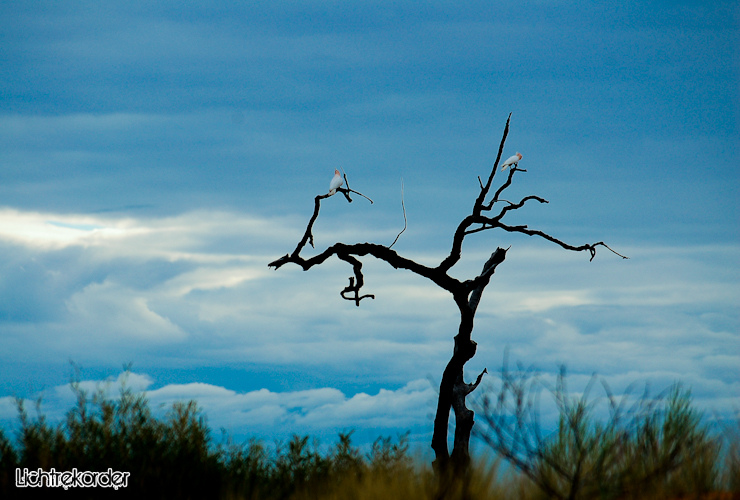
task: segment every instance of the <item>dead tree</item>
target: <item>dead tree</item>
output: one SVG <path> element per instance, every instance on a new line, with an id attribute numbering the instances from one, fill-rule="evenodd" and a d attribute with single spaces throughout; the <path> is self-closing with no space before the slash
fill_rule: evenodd
<path id="1" fill-rule="evenodd" d="M 552 242 L 567 250 L 589 252 L 591 261 L 595 256 L 597 247 L 602 246 L 612 251 L 604 242 L 573 246 L 539 230 L 529 228 L 525 225 L 509 225 L 503 221 L 507 214 L 522 207 L 528 202 L 549 203 L 544 199 L 535 195 L 526 196 L 516 203 L 501 199 L 501 195 L 511 184 L 515 173 L 527 171 L 516 166 L 510 168 L 506 181 L 488 199 L 509 130 L 509 114 L 495 161 L 485 185 L 479 176 L 480 191 L 474 203 L 471 213 L 462 219 L 454 234 L 449 254 L 435 267 L 430 267 L 402 256 L 388 246 L 374 243 L 335 243 L 313 257 L 305 258 L 300 255 L 307 243 L 314 246 L 312 229 L 319 213 L 321 203 L 329 194 L 315 196 L 314 211 L 303 236 L 293 251 L 271 262 L 268 266 L 278 269 L 289 262 L 300 266 L 304 271 L 323 263 L 333 256 L 352 265 L 354 275 L 349 278 L 349 283 L 339 294 L 346 300 L 353 301 L 358 307 L 364 298 L 375 298 L 370 294 L 360 294 L 364 284 L 361 258 L 369 255 L 386 262 L 395 269 L 405 269 L 428 279 L 451 294 L 460 312 L 459 330 L 454 339 L 454 351 L 443 373 L 439 391 L 438 402 L 431 445 L 436 455 L 434 464 L 437 471 L 449 471 L 452 464 L 456 471 L 465 470 L 469 462 L 469 442 L 474 420 L 474 413 L 466 407 L 465 399 L 478 385 L 484 372 L 471 384 L 464 383 L 463 366 L 475 355 L 477 343 L 471 339 L 475 313 L 483 293 L 498 265 L 504 261 L 508 249 L 497 248 L 485 263 L 479 275 L 471 279 L 461 281 L 449 275 L 449 271 L 461 258 L 463 242 L 468 235 L 492 229 L 501 229 L 508 232 L 540 237 Z M 447 442 L 450 408 L 456 416 L 453 451 L 450 455 Z M 351 193 L 361 194 L 349 188 L 345 173 L 345 186 L 338 189 L 348 202 L 352 202 Z"/>

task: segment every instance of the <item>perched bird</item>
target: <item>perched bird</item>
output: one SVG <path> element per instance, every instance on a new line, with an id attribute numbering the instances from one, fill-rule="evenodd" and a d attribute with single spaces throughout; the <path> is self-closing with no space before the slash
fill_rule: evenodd
<path id="1" fill-rule="evenodd" d="M 513 156 L 509 158 L 502 164 L 501 171 L 506 170 L 509 166 L 513 165 L 518 166 L 518 162 L 522 159 L 522 155 L 518 152 Z"/>
<path id="2" fill-rule="evenodd" d="M 343 180 L 341 176 L 339 171 L 335 168 L 335 173 L 330 183 L 330 189 L 328 194 L 330 195 L 330 196 L 335 194 L 338 188 L 343 184 Z"/>

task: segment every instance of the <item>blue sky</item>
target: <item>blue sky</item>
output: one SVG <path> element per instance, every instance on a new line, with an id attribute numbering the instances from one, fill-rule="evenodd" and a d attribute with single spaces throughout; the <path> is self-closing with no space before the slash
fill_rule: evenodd
<path id="1" fill-rule="evenodd" d="M 551 377 L 566 363 L 577 391 L 595 371 L 619 391 L 634 381 L 660 389 L 679 379 L 692 389 L 697 404 L 709 414 L 731 415 L 740 395 L 740 234 L 738 221 L 740 78 L 738 6 L 732 2 L 420 2 L 139 2 L 4 2 L 0 10 L 0 420 L 9 429 L 17 422 L 13 397 L 42 400 L 45 414 L 60 418 L 74 401 L 67 384 L 75 361 L 88 388 L 107 383 L 114 394 L 125 364 L 132 363 L 128 383 L 147 394 L 154 406 L 195 397 L 213 425 L 239 437 L 285 438 L 295 431 L 328 438 L 353 427 L 360 441 L 407 430 L 424 447 L 430 438 L 436 386 L 451 352 L 458 314 L 450 296 L 419 277 L 366 260 L 366 291 L 377 297 L 358 308 L 338 297 L 351 271 L 336 260 L 304 273 L 294 266 L 268 271 L 267 263 L 292 250 L 303 233 L 316 194 L 325 193 L 335 168 L 343 167 L 353 187 L 376 201 L 327 199 L 315 228 L 317 251 L 337 241 L 390 243 L 404 224 L 399 198 L 402 178 L 409 227 L 393 249 L 431 265 L 446 255 L 456 223 L 471 210 L 480 177 L 489 174 L 508 113 L 513 113 L 505 156 L 521 151 L 524 156 L 509 197 L 537 194 L 551 203 L 523 208 L 510 218 L 576 244 L 602 240 L 632 258 L 626 262 L 603 250 L 593 261 L 529 237 L 484 232 L 470 237 L 454 276 L 472 278 L 495 247 L 512 247 L 484 295 L 475 323 L 479 352 L 468 365 L 469 375 L 499 367 L 505 353 Z"/>

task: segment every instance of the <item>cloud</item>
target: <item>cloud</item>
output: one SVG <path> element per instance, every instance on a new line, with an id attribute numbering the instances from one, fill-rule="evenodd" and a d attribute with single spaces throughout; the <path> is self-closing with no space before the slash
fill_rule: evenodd
<path id="1" fill-rule="evenodd" d="M 90 216 L 64 217 L 55 217 L 60 220 L 49 219 L 45 214 L 21 211 L 5 208 L 0 211 L 0 238 L 15 243 L 33 247 L 43 250 L 52 250 L 64 248 L 71 245 L 85 246 L 106 239 L 117 238 L 123 236 L 124 229 L 101 226 L 99 221 Z"/>
<path id="2" fill-rule="evenodd" d="M 355 363 L 380 363 L 396 383 L 436 371 L 445 364 L 457 323 L 457 311 L 451 296 L 418 277 L 369 260 L 365 266 L 366 289 L 377 297 L 355 309 L 337 295 L 346 284 L 349 269 L 334 259 L 306 273 L 289 265 L 277 272 L 267 270 L 268 261 L 292 248 L 302 228 L 291 219 L 265 218 L 234 213 L 201 211 L 159 218 L 63 215 L 5 209 L 0 227 L 0 236 L 14 258 L 5 265 L 5 287 L 24 300 L 4 303 L 7 332 L 2 342 L 29 356 L 32 348 L 42 358 L 102 359 L 182 364 L 251 362 L 264 366 L 281 365 L 328 366 L 345 374 Z M 594 261 L 556 248 L 518 243 L 513 247 L 482 298 L 474 335 L 480 342 L 478 359 L 508 344 L 527 359 L 558 360 L 580 366 L 602 366 L 615 371 L 626 359 L 645 368 L 651 355 L 667 352 L 663 342 L 679 343 L 686 361 L 712 353 L 696 342 L 712 334 L 717 346 L 728 346 L 738 322 L 731 297 L 737 296 L 737 285 L 722 265 L 733 261 L 734 246 L 619 248 L 633 258 L 626 262 L 604 251 Z M 452 271 L 459 277 L 473 277 L 487 256 L 478 241 L 467 249 L 466 259 Z M 322 230 L 319 242 L 357 235 L 344 229 L 338 233 Z M 430 263 L 439 258 L 430 253 L 411 252 L 413 257 Z M 607 345 L 611 360 L 593 362 Z"/>
<path id="3" fill-rule="evenodd" d="M 436 399 L 436 393 L 428 381 L 422 379 L 410 382 L 396 390 L 381 389 L 375 394 L 358 393 L 349 397 L 335 388 L 321 388 L 299 391 L 275 392 L 263 389 L 242 394 L 219 387 L 201 383 L 185 384 L 173 384 L 146 393 L 152 404 L 158 406 L 169 406 L 176 401 L 196 400 L 209 416 L 209 422 L 218 427 L 225 427 L 239 433 L 252 432 L 269 435 L 275 433 L 285 435 L 355 427 L 375 429 L 378 434 L 387 429 L 395 429 L 423 425 L 427 422 L 428 414 L 433 411 Z"/>
<path id="4" fill-rule="evenodd" d="M 134 291 L 107 281 L 100 284 L 92 284 L 70 298 L 67 303 L 68 311 L 85 333 L 116 338 L 120 341 L 129 342 L 138 342 L 145 341 L 149 343 L 183 341 L 187 336 L 183 330 L 168 319 L 159 315 L 150 309 L 147 299 Z"/>
<path id="5" fill-rule="evenodd" d="M 334 435 L 337 429 L 370 428 L 376 437 L 382 433 L 426 425 L 435 405 L 436 393 L 427 380 L 415 380 L 395 390 L 381 389 L 375 394 L 359 393 L 349 396 L 336 388 L 325 387 L 306 390 L 275 392 L 265 389 L 246 392 L 239 392 L 215 385 L 203 383 L 169 384 L 151 390 L 156 380 L 145 374 L 133 372 L 125 372 L 105 381 L 86 380 L 78 382 L 78 387 L 86 392 L 88 398 L 101 391 L 107 399 L 118 400 L 121 387 L 127 387 L 135 393 L 144 395 L 155 414 L 164 419 L 174 403 L 195 401 L 208 418 L 208 424 L 213 429 L 226 428 L 229 433 L 243 438 L 258 437 L 269 439 L 287 439 L 293 434 L 321 434 Z M 54 424 L 62 419 L 64 414 L 76 404 L 75 396 L 69 385 L 54 387 L 40 395 L 42 403 L 39 411 Z M 0 398 L 0 420 L 7 426 L 15 427 L 17 423 L 17 406 L 13 397 Z M 26 398 L 24 404 L 31 417 L 35 419 L 34 402 Z"/>
<path id="6" fill-rule="evenodd" d="M 175 401 L 197 400 L 214 428 L 224 427 L 236 436 L 287 437 L 294 432 L 332 438 L 337 429 L 360 428 L 364 439 L 374 439 L 378 433 L 412 429 L 417 441 L 429 431 L 435 396 L 433 380 L 438 380 L 450 355 L 459 317 L 451 297 L 419 277 L 370 260 L 364 267 L 367 291 L 377 295 L 358 308 L 338 297 L 351 270 L 335 259 L 307 273 L 290 265 L 275 272 L 267 269 L 267 262 L 292 248 L 303 227 L 292 219 L 225 212 L 196 211 L 170 217 L 84 216 L 4 209 L 0 231 L 0 248 L 6 257 L 2 274 L 5 295 L 16 294 L 31 305 L 5 302 L 0 360 L 23 371 L 40 362 L 49 367 L 72 360 L 99 370 L 133 361 L 138 369 L 129 379 L 162 412 Z M 494 373 L 508 347 L 511 361 L 532 364 L 548 378 L 564 363 L 574 375 L 574 390 L 594 372 L 605 378 L 617 393 L 633 382 L 647 382 L 658 390 L 680 380 L 692 389 L 696 402 L 708 412 L 732 413 L 732 396 L 740 392 L 734 367 L 740 365 L 735 349 L 739 321 L 734 298 L 740 293 L 732 264 L 738 249 L 733 245 L 621 248 L 631 261 L 601 251 L 595 260 L 536 243 L 515 243 L 484 293 L 473 334 L 479 350 L 466 369 L 470 381 L 485 367 Z M 51 417 L 60 418 L 74 401 L 70 390 L 55 386 L 41 393 L 15 392 L 26 398 L 28 409 L 40 393 Z M 460 278 L 474 276 L 491 251 L 478 239 L 453 271 Z M 363 234 L 326 228 L 320 234 L 322 243 Z M 16 413 L 13 398 L 0 398 L 0 417 L 9 422 Z M 413 257 L 431 264 L 440 258 L 433 250 L 410 252 Z M 239 379 L 226 379 L 212 375 L 226 369 L 236 370 Z M 105 390 L 111 395 L 122 376 L 116 376 Z M 167 373 L 177 373 L 157 388 L 157 379 Z M 86 381 L 81 386 L 91 392 L 98 382 Z M 278 384 L 274 381 L 286 370 L 292 372 Z"/>

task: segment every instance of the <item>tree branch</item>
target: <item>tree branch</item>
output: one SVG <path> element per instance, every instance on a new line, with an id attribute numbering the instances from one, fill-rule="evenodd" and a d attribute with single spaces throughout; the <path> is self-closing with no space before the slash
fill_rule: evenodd
<path id="1" fill-rule="evenodd" d="M 498 164 L 501 158 L 506 139 L 508 135 L 511 113 L 508 117 L 500 144 L 496 159 L 493 165 L 485 186 L 479 181 L 481 188 L 480 192 L 473 206 L 472 214 L 464 218 L 460 223 L 454 233 L 452 247 L 448 256 L 439 264 L 438 269 L 446 273 L 450 269 L 460 260 L 463 241 L 466 235 L 466 231 L 483 209 L 483 203 L 490 189 L 492 182 L 497 170 Z"/>
<path id="2" fill-rule="evenodd" d="M 401 201 L 404 220 L 404 227 L 398 234 L 394 240 L 388 248 L 390 249 L 398 240 L 400 236 L 404 233 L 407 228 L 407 220 L 404 201 L 404 190 L 403 179 L 401 179 Z"/>
<path id="3" fill-rule="evenodd" d="M 491 255 L 488 260 L 484 265 L 483 269 L 480 275 L 474 279 L 464 282 L 463 285 L 471 292 L 468 304 L 473 314 L 475 314 L 482 295 L 483 291 L 488 284 L 497 266 L 504 261 L 508 249 L 498 248 Z"/>
<path id="4" fill-rule="evenodd" d="M 490 189 L 492 182 L 497 170 L 498 164 L 502 155 L 505 142 L 508 135 L 511 113 L 510 113 L 508 117 L 500 144 L 496 159 L 494 163 L 488 179 L 486 185 L 481 187 L 481 191 L 476 199 L 473 210 L 473 214 L 475 215 L 479 214 L 483 206 L 483 203 L 487 194 Z"/>
<path id="5" fill-rule="evenodd" d="M 526 170 L 513 165 L 509 170 L 509 173 L 507 179 L 498 189 L 489 203 L 485 205 L 482 205 L 481 209 L 486 211 L 491 210 L 493 204 L 499 201 L 499 198 L 502 192 L 508 188 L 512 183 L 513 177 L 516 171 L 526 172 Z"/>
<path id="6" fill-rule="evenodd" d="M 628 259 L 630 258 L 618 253 L 606 245 L 603 241 L 591 244 L 586 244 L 579 246 L 574 246 L 564 242 L 544 232 L 537 230 L 528 229 L 526 225 L 514 226 L 509 226 L 498 221 L 497 226 L 508 232 L 517 232 L 531 236 L 539 236 L 560 246 L 565 249 L 573 251 L 581 251 L 588 250 L 591 256 L 590 259 L 592 261 L 596 254 L 596 246 L 603 246 L 615 254 L 624 259 Z"/>
<path id="7" fill-rule="evenodd" d="M 362 287 L 364 283 L 364 278 L 361 271 L 362 265 L 361 261 L 348 254 L 341 253 L 337 253 L 337 257 L 342 260 L 351 264 L 353 267 L 355 277 L 349 277 L 349 285 L 340 292 L 341 297 L 347 300 L 354 301 L 358 308 L 361 300 L 365 298 L 375 298 L 373 294 L 368 294 L 360 296 L 359 291 Z M 347 297 L 346 293 L 352 293 L 355 295 Z"/>
<path id="8" fill-rule="evenodd" d="M 370 255 L 389 264 L 396 269 L 406 269 L 418 275 L 428 278 L 442 288 L 452 293 L 460 293 L 463 289 L 462 283 L 456 279 L 442 272 L 401 256 L 396 252 L 385 246 L 371 243 L 362 243 L 352 244 L 336 243 L 319 254 L 308 259 L 305 259 L 299 255 L 300 247 L 292 254 L 283 256 L 267 265 L 277 269 L 288 263 L 293 263 L 300 266 L 304 271 L 321 264 L 334 255 L 349 263 L 353 266 L 355 282 L 346 287 L 341 293 L 342 297 L 359 305 L 359 300 L 356 296 L 360 289 L 364 284 L 360 261 L 351 256 L 360 256 Z M 355 292 L 355 296 L 349 297 L 345 295 L 350 292 Z"/>

